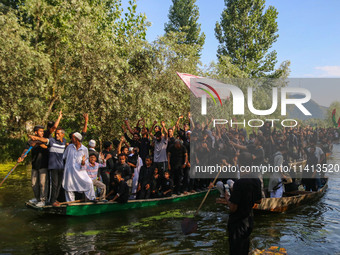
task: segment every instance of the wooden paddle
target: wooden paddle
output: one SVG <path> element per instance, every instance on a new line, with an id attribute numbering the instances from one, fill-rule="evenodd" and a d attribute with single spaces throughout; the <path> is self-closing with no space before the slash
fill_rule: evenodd
<path id="1" fill-rule="evenodd" d="M 62 202 L 58 204 L 60 205 L 65 205 L 73 203 L 77 203 L 82 202 L 85 200 L 83 199 L 79 200 L 72 201 L 66 202 Z"/>
<path id="2" fill-rule="evenodd" d="M 9 171 L 5 178 L 1 181 L 0 186 L 1 187 L 2 185 L 8 177 L 16 168 L 19 164 L 19 162 L 17 162 L 15 166 Z M 30 151 L 32 148 L 33 147 L 31 143 L 29 148 L 21 158 L 23 159 Z"/>
<path id="3" fill-rule="evenodd" d="M 218 172 L 212 184 L 206 194 L 198 208 L 195 213 L 193 218 L 186 218 L 182 221 L 181 226 L 181 227 L 183 234 L 187 235 L 192 233 L 196 231 L 198 227 L 197 221 L 194 219 L 198 214 L 199 211 L 203 205 L 207 198 L 212 188 L 215 184 L 217 180 L 217 179 L 221 172 Z"/>

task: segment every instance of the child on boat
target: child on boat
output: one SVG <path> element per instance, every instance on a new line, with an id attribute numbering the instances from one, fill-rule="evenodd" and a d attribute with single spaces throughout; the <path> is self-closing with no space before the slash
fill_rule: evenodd
<path id="1" fill-rule="evenodd" d="M 122 177 L 122 173 L 116 170 L 113 176 L 113 183 L 111 183 L 112 187 L 111 190 L 106 197 L 110 199 L 109 202 L 113 202 L 115 201 L 119 203 L 125 203 L 128 201 L 129 195 L 129 188 L 127 184 L 123 178 Z"/>
<path id="2" fill-rule="evenodd" d="M 106 189 L 106 185 L 98 180 L 99 173 L 98 170 L 100 168 L 106 167 L 106 161 L 112 157 L 111 154 L 107 154 L 106 158 L 104 158 L 104 156 L 101 152 L 99 155 L 100 158 L 103 163 L 97 163 L 97 155 L 94 151 L 89 154 L 89 161 L 84 161 L 86 160 L 85 156 L 83 156 L 81 164 L 82 166 L 82 170 L 86 170 L 87 173 L 91 179 L 93 183 L 93 187 L 94 186 L 101 190 L 100 191 L 100 201 L 106 200 L 105 199 Z"/>
<path id="3" fill-rule="evenodd" d="M 164 178 L 161 185 L 161 192 L 163 197 L 170 197 L 172 196 L 173 188 L 173 181 L 174 180 L 170 179 L 170 175 L 169 172 L 165 172 L 164 174 Z"/>
<path id="4" fill-rule="evenodd" d="M 158 168 L 155 168 L 153 174 L 151 181 L 151 193 L 150 197 L 153 198 L 157 198 L 161 197 L 160 186 L 161 188 L 161 176 L 159 174 Z"/>

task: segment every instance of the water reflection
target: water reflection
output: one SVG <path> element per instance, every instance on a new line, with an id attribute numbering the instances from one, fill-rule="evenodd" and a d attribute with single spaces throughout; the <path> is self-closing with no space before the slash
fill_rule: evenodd
<path id="1" fill-rule="evenodd" d="M 0 190 L 0 253 L 19 254 L 163 254 L 171 253 L 176 254 L 228 254 L 228 240 L 226 230 L 226 225 L 228 218 L 224 206 L 215 204 L 215 197 L 209 198 L 198 217 L 199 232 L 186 236 L 181 234 L 180 224 L 185 215 L 193 213 L 201 200 L 197 199 L 170 205 L 163 205 L 156 208 L 150 208 L 92 216 L 80 217 L 69 217 L 40 215 L 24 207 L 24 202 L 33 197 L 30 185 L 30 170 L 22 167 L 17 169 Z M 255 226 L 251 243 L 252 248 L 262 249 L 273 245 L 277 245 L 288 249 L 288 254 L 331 254 L 340 253 L 340 228 L 339 224 L 340 208 L 339 192 L 340 188 L 340 178 L 331 178 L 329 182 L 329 188 L 325 196 L 315 203 L 305 205 L 285 214 L 268 214 L 255 216 Z M 340 146 L 335 144 L 332 162 L 340 162 Z M 1 175 L 10 169 L 0 169 Z"/>

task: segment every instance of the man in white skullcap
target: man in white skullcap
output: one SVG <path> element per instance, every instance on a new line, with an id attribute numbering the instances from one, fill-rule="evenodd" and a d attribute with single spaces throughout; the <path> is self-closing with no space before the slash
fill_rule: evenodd
<path id="1" fill-rule="evenodd" d="M 88 150 L 81 142 L 82 136 L 79 132 L 74 132 L 71 139 L 72 143 L 67 148 L 64 153 L 63 158 L 65 160 L 65 165 L 64 176 L 62 185 L 65 190 L 66 201 L 75 201 L 75 196 L 74 192 L 84 192 L 87 199 L 92 200 L 96 199 L 92 180 L 87 173 L 86 170 L 82 170 L 81 165 L 83 158 L 88 159 Z"/>
<path id="2" fill-rule="evenodd" d="M 91 139 L 88 144 L 88 149 L 90 154 L 91 152 L 95 154 L 97 158 L 97 160 L 96 162 L 100 162 L 98 160 L 100 157 L 99 158 L 99 153 L 97 152 L 95 148 L 96 146 L 96 141 L 92 139 Z"/>

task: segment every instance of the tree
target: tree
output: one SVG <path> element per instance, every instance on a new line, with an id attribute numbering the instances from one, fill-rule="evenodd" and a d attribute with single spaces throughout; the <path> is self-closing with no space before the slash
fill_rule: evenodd
<path id="1" fill-rule="evenodd" d="M 0 108 L 0 132 L 9 131 L 17 131 L 24 128 L 27 120 L 37 122 L 41 120 L 44 112 L 43 110 L 46 106 L 45 96 L 48 92 L 48 79 L 51 73 L 49 58 L 46 54 L 39 52 L 30 45 L 31 36 L 29 27 L 21 26 L 15 11 L 10 11 L 5 14 L 0 14 Z"/>
<path id="2" fill-rule="evenodd" d="M 183 40 L 178 41 L 179 44 L 193 44 L 201 46 L 197 52 L 201 51 L 203 45 L 205 40 L 205 34 L 201 32 L 201 26 L 198 22 L 199 16 L 199 10 L 197 5 L 195 4 L 196 0 L 172 0 L 173 4 L 170 8 L 168 18 L 169 16 L 169 22 L 165 24 L 165 31 L 167 35 L 171 32 L 182 32 L 187 33 Z"/>
<path id="3" fill-rule="evenodd" d="M 220 60 L 224 56 L 229 56 L 231 59 L 231 63 L 236 65 L 241 70 L 245 72 L 251 77 L 262 77 L 267 75 L 274 70 L 277 59 L 277 54 L 275 50 L 269 51 L 272 46 L 276 41 L 278 37 L 278 25 L 276 21 L 278 14 L 277 10 L 273 6 L 269 6 L 265 11 L 265 0 L 225 0 L 226 7 L 222 13 L 221 17 L 221 21 L 216 23 L 215 30 L 215 35 L 220 44 L 217 55 Z M 287 71 L 279 71 L 274 73 L 274 77 L 286 72 Z M 285 64 L 283 67 L 288 68 Z"/>

